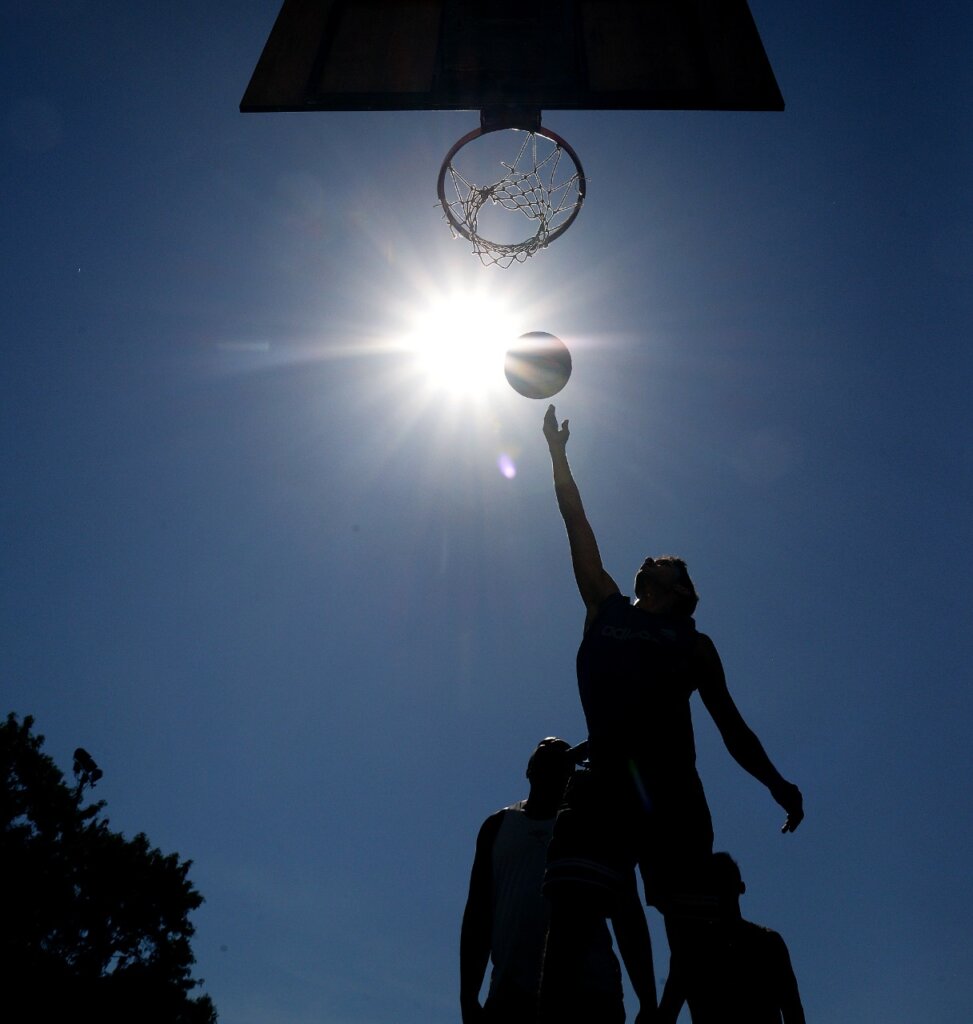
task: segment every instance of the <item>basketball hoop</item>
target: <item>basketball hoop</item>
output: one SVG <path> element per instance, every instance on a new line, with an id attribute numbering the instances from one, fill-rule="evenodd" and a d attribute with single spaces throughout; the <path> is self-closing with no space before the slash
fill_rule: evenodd
<path id="1" fill-rule="evenodd" d="M 553 131 L 541 127 L 539 114 L 516 119 L 492 117 L 485 113 L 481 115 L 481 126 L 458 140 L 443 160 L 437 184 L 439 200 L 451 231 L 472 243 L 473 251 L 485 266 L 498 265 L 505 268 L 516 262 L 523 262 L 562 235 L 578 216 L 585 197 L 586 181 L 579 158 L 570 145 Z M 498 131 L 511 131 L 523 136 L 512 160 L 499 162 L 505 173 L 497 180 L 485 185 L 476 184 L 468 172 L 464 173 L 457 159 L 462 150 L 477 139 Z M 494 241 L 480 233 L 478 219 L 484 208 L 498 208 L 526 218 L 534 232 L 518 242 Z"/>

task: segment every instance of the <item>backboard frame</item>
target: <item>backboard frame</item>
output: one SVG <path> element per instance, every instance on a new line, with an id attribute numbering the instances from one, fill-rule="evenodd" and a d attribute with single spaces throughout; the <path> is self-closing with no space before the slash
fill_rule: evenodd
<path id="1" fill-rule="evenodd" d="M 511 13 L 474 0 L 285 0 L 239 107 L 242 112 L 408 110 L 582 110 L 633 109 L 784 110 L 783 99 L 746 0 L 561 0 L 549 21 L 540 5 Z"/>

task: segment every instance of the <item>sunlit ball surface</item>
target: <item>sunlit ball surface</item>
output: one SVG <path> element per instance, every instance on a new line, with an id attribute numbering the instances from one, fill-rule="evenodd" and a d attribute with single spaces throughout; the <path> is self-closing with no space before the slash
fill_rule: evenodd
<path id="1" fill-rule="evenodd" d="M 569 351 L 560 339 L 545 332 L 529 332 L 518 339 L 507 353 L 505 360 L 505 377 L 513 389 L 525 397 L 533 399 L 546 399 L 552 397 L 563 389 L 571 374 L 572 362 Z"/>

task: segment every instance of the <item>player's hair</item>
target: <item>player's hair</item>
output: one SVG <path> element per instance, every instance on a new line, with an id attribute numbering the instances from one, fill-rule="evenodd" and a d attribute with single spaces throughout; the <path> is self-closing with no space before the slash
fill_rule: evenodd
<path id="1" fill-rule="evenodd" d="M 680 588 L 676 595 L 677 599 L 673 609 L 676 614 L 692 615 L 696 609 L 699 599 L 693 582 L 689 574 L 685 561 L 677 556 L 669 555 L 664 555 L 655 559 L 656 564 L 665 564 L 675 566 L 680 572 L 680 576 L 675 586 Z"/>

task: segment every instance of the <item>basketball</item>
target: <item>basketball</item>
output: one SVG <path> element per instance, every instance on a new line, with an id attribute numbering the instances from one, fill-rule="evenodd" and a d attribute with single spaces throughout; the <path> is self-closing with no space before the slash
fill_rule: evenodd
<path id="1" fill-rule="evenodd" d="M 568 349 L 559 338 L 544 332 L 531 332 L 521 336 L 506 352 L 504 367 L 505 376 L 510 386 L 522 396 L 533 399 L 547 399 L 561 391 L 569 379 L 572 369 L 572 361 Z"/>

